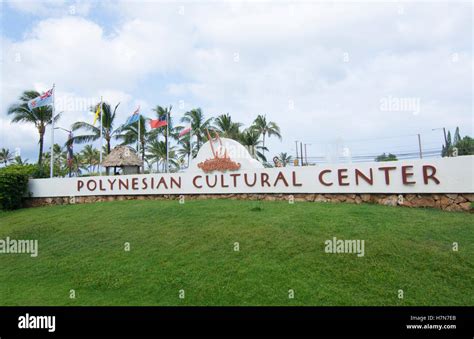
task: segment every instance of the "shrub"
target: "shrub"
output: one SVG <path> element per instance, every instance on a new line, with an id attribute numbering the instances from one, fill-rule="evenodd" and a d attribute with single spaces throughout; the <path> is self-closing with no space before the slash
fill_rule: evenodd
<path id="1" fill-rule="evenodd" d="M 387 155 L 384 153 L 375 158 L 375 161 L 379 162 L 388 161 L 396 161 L 398 160 L 396 156 L 396 155 L 390 153 Z"/>
<path id="2" fill-rule="evenodd" d="M 465 136 L 464 138 L 458 141 L 455 145 L 456 148 L 458 148 L 458 154 L 459 156 L 468 155 L 474 155 L 474 139 L 468 136 Z"/>
<path id="3" fill-rule="evenodd" d="M 22 203 L 24 196 L 27 192 L 28 182 L 29 179 L 36 169 L 36 165 L 11 165 L 0 169 L 0 209 L 7 210 L 16 209 L 22 207 Z"/>
<path id="4" fill-rule="evenodd" d="M 49 178 L 50 176 L 50 169 L 49 165 L 45 164 L 44 164 L 40 166 L 38 165 L 31 165 L 33 166 L 32 170 L 30 174 L 32 178 Z"/>

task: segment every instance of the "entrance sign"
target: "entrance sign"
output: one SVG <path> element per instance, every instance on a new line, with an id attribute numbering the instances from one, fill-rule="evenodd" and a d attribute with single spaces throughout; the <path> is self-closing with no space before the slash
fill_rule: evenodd
<path id="1" fill-rule="evenodd" d="M 270 193 L 335 193 L 342 194 L 365 193 L 474 193 L 474 156 L 466 156 L 451 158 L 427 159 L 349 164 L 324 164 L 315 166 L 274 168 L 251 168 L 244 166 L 237 170 L 222 170 L 204 171 L 196 165 L 207 159 L 204 155 L 194 167 L 183 173 L 162 173 L 110 176 L 102 176 L 69 178 L 33 179 L 28 183 L 31 197 L 52 197 L 110 195 L 198 194 Z M 234 161 L 242 164 L 242 160 L 230 157 Z"/>
<path id="2" fill-rule="evenodd" d="M 225 138 L 221 138 L 217 135 L 212 140 L 209 134 L 210 141 L 207 142 L 200 148 L 198 153 L 189 166 L 189 171 L 202 171 L 206 172 L 219 171 L 233 171 L 240 170 L 263 169 L 264 167 L 261 163 L 252 157 L 247 148 L 246 148 L 238 142 L 232 139 Z"/>

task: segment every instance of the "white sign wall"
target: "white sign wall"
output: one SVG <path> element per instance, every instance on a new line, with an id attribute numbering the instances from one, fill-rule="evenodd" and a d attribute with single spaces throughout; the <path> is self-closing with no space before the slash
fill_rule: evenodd
<path id="1" fill-rule="evenodd" d="M 89 196 L 87 195 L 138 195 L 161 194 L 219 194 L 242 193 L 399 193 L 474 193 L 474 156 L 464 156 L 452 158 L 426 159 L 389 162 L 373 162 L 369 163 L 321 165 L 304 167 L 269 168 L 208 173 L 198 170 L 181 173 L 160 173 L 133 175 L 43 179 L 33 179 L 28 183 L 31 197 Z"/>

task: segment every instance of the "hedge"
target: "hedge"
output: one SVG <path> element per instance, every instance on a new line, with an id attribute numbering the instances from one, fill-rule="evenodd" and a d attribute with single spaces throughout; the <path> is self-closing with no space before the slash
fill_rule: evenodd
<path id="1" fill-rule="evenodd" d="M 0 169 L 0 209 L 7 210 L 16 209 L 22 207 L 23 199 L 27 192 L 29 178 L 37 171 L 37 167 L 34 165 L 11 165 Z"/>

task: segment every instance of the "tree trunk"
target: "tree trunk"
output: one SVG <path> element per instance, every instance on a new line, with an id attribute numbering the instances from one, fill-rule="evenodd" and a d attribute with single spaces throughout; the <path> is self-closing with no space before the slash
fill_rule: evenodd
<path id="1" fill-rule="evenodd" d="M 106 137 L 107 147 L 107 155 L 110 154 L 111 148 L 110 141 L 110 137 Z"/>
<path id="2" fill-rule="evenodd" d="M 39 134 L 40 135 L 39 142 L 39 150 L 38 165 L 41 166 L 42 162 L 43 151 L 44 141 L 44 137 L 45 129 L 44 125 L 40 125 L 38 128 Z"/>
<path id="3" fill-rule="evenodd" d="M 262 153 L 263 151 L 263 156 L 265 156 L 265 131 L 263 134 L 263 146 Z"/>

